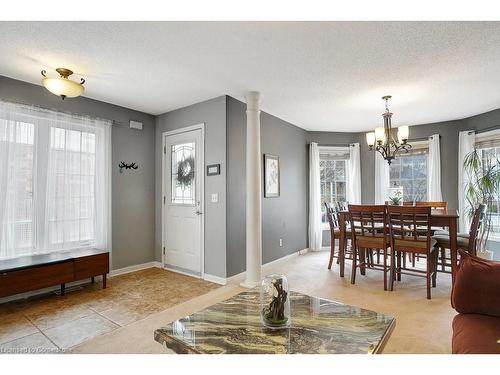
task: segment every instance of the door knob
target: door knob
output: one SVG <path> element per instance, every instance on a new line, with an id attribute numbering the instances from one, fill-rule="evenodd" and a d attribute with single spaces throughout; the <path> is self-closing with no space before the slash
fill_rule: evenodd
<path id="1" fill-rule="evenodd" d="M 201 215 L 204 213 L 198 210 L 196 212 L 197 215 Z"/>

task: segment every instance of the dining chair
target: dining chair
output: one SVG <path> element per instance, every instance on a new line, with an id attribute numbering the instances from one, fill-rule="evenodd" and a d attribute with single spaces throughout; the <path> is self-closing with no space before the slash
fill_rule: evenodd
<path id="1" fill-rule="evenodd" d="M 351 284 L 355 284 L 357 268 L 360 268 L 360 273 L 365 276 L 367 266 L 371 269 L 379 270 L 383 271 L 384 279 L 384 290 L 387 290 L 387 276 L 389 271 L 389 267 L 387 262 L 389 253 L 388 251 L 389 243 L 388 234 L 386 228 L 386 205 L 354 205 L 348 204 L 352 242 L 352 261 Z M 368 253 L 374 249 L 382 250 L 383 264 L 374 264 L 373 261 L 368 261 L 369 257 Z"/>
<path id="2" fill-rule="evenodd" d="M 470 225 L 468 234 L 462 233 L 457 233 L 457 250 L 461 250 L 466 251 L 470 254 L 477 255 L 477 243 L 479 231 L 484 220 L 485 215 L 486 205 L 481 204 L 475 209 L 472 220 Z M 435 246 L 439 251 L 440 255 L 437 264 L 441 266 L 440 272 L 451 273 L 451 271 L 446 271 L 446 265 L 451 267 L 451 263 L 447 263 L 447 260 L 452 260 L 446 256 L 446 249 L 450 249 L 450 240 L 449 233 L 445 231 L 441 231 L 434 234 L 433 238 L 436 242 Z"/>
<path id="3" fill-rule="evenodd" d="M 448 204 L 447 202 L 439 201 L 416 201 L 415 204 L 416 207 L 431 207 L 432 210 L 443 210 L 446 214 L 448 211 Z"/>
<path id="4" fill-rule="evenodd" d="M 444 201 L 417 201 L 413 202 L 403 202 L 406 203 L 411 203 L 413 204 L 407 204 L 418 207 L 431 207 L 431 210 L 439 210 L 443 211 L 443 213 L 447 214 L 448 210 L 448 203 Z M 412 254 L 412 266 L 415 267 L 415 257 L 417 259 L 416 260 L 420 260 L 421 254 L 416 254 L 413 256 Z M 436 231 L 440 231 L 446 229 L 442 227 L 432 227 L 431 230 L 434 235 Z"/>
<path id="5" fill-rule="evenodd" d="M 340 260 L 340 253 L 335 257 L 335 241 L 336 239 L 340 240 L 340 224 L 338 216 L 338 212 L 342 209 L 339 209 L 340 206 L 336 205 L 335 208 L 331 206 L 331 204 L 327 202 L 324 202 L 325 208 L 330 230 L 330 257 L 328 267 L 328 269 L 331 269 L 334 258 L 337 258 L 337 265 Z M 347 250 L 347 240 L 351 240 L 351 232 L 349 227 L 346 227 L 345 235 L 344 244 L 345 253 L 350 255 L 351 252 Z M 347 259 L 351 259 L 348 256 Z"/>
<path id="6" fill-rule="evenodd" d="M 391 256 L 390 277 L 390 290 L 393 291 L 395 278 L 403 274 L 424 277 L 426 278 L 427 298 L 431 300 L 431 286 L 436 287 L 436 278 L 437 250 L 434 246 L 435 242 L 432 238 L 431 233 L 431 207 L 388 206 L 388 222 L 390 237 Z M 426 271 L 415 268 L 410 269 L 405 267 L 401 267 L 399 260 L 401 254 L 407 252 L 413 255 L 420 254 L 426 256 Z"/>

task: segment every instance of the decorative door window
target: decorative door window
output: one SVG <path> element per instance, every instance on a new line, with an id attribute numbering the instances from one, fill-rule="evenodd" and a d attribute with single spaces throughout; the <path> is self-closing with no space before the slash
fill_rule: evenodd
<path id="1" fill-rule="evenodd" d="M 176 204 L 191 205 L 195 205 L 195 142 L 187 142 L 171 146 L 171 203 Z"/>

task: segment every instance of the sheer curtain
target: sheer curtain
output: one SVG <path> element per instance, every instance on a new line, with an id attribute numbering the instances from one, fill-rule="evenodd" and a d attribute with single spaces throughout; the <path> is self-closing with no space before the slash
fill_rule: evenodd
<path id="1" fill-rule="evenodd" d="M 110 138 L 111 126 L 101 120 L 97 120 L 86 117 L 75 117 L 59 113 L 46 113 L 53 118 L 50 119 L 48 158 L 47 186 L 45 218 L 45 249 L 63 249 L 75 247 L 88 246 L 100 248 L 106 248 L 109 242 L 110 188 Z"/>
<path id="2" fill-rule="evenodd" d="M 440 154 L 440 137 L 438 133 L 429 137 L 428 148 L 429 146 L 428 161 L 428 170 L 427 197 L 428 201 L 442 201 L 441 182 Z"/>
<path id="3" fill-rule="evenodd" d="M 361 204 L 361 177 L 360 154 L 360 147 L 359 143 L 354 143 L 349 146 L 350 156 L 348 166 L 348 179 L 347 202 L 354 204 Z"/>
<path id="4" fill-rule="evenodd" d="M 475 142 L 475 131 L 461 131 L 459 134 L 458 168 L 458 203 L 460 219 L 459 220 L 459 232 L 468 232 L 470 223 L 470 219 L 468 217 L 466 208 L 465 187 L 468 181 L 468 175 L 464 171 L 463 164 L 466 155 L 474 150 Z"/>
<path id="5" fill-rule="evenodd" d="M 313 251 L 317 250 L 321 250 L 322 244 L 321 212 L 320 169 L 320 161 L 318 144 L 313 142 L 310 145 L 309 170 L 310 174 L 309 179 L 309 249 Z"/>
<path id="6" fill-rule="evenodd" d="M 111 250 L 111 122 L 0 101 L 0 258 L 7 258 L 56 250 L 85 247 L 95 247 Z"/>
<path id="7" fill-rule="evenodd" d="M 388 190 L 390 186 L 390 181 L 389 166 L 387 161 L 383 159 L 382 155 L 378 152 L 375 152 L 375 204 L 384 204 L 388 199 Z"/>
<path id="8" fill-rule="evenodd" d="M 16 111 L 11 104 L 0 101 L 0 259 L 29 254 L 34 246 L 36 221 L 33 216 L 34 207 L 33 186 L 36 182 L 36 174 L 33 173 L 35 162 L 36 147 L 34 143 L 36 129 L 31 120 L 32 112 L 30 108 L 25 108 L 21 111 Z"/>

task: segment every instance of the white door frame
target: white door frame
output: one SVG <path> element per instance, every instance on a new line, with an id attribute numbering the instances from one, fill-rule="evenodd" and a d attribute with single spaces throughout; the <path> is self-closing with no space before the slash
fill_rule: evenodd
<path id="1" fill-rule="evenodd" d="M 170 131 L 162 132 L 162 188 L 161 205 L 162 209 L 161 214 L 162 251 L 162 267 L 167 268 L 171 271 L 202 279 L 204 278 L 205 239 L 204 233 L 205 223 L 205 188 L 204 184 L 205 176 L 205 165 L 204 161 L 205 147 L 205 124 L 203 123 L 185 127 Z M 200 207 L 203 213 L 200 217 L 201 221 L 201 242 L 201 268 L 200 276 L 195 275 L 169 268 L 165 266 L 165 244 L 166 236 L 165 229 L 166 225 L 165 220 L 166 188 L 165 183 L 166 177 L 165 173 L 166 161 L 166 140 L 168 136 L 189 132 L 195 130 L 201 130 L 201 149 L 202 151 L 199 156 L 201 165 L 202 175 L 198 177 L 201 178 L 200 184 L 201 188 L 200 195 Z"/>

